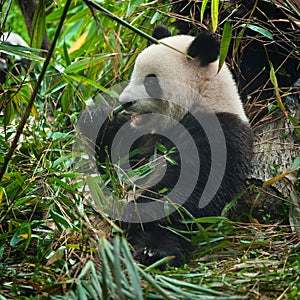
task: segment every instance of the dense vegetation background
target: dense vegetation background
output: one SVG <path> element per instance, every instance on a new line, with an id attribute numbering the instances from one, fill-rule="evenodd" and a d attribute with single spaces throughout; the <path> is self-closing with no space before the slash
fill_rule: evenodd
<path id="1" fill-rule="evenodd" d="M 169 1 L 109 1 L 97 2 L 102 11 L 90 8 L 85 1 L 49 1 L 39 0 L 32 19 L 32 30 L 28 33 L 25 20 L 17 1 L 1 1 L 0 3 L 1 11 L 0 32 L 12 31 L 21 35 L 31 47 L 27 49 L 0 44 L 0 51 L 7 55 L 20 55 L 33 61 L 29 70 L 22 69 L 19 75 L 12 75 L 9 68 L 6 81 L 0 88 L 0 172 L 1 176 L 0 195 L 0 299 L 140 299 L 242 299 L 300 299 L 300 271 L 299 236 L 294 228 L 298 226 L 299 213 L 290 210 L 290 205 L 297 203 L 300 195 L 299 172 L 299 158 L 294 157 L 294 162 L 284 174 L 274 172 L 274 179 L 269 185 L 292 173 L 296 179 L 292 184 L 293 193 L 283 195 L 279 198 L 283 212 L 280 220 L 270 220 L 268 211 L 262 212 L 262 220 L 257 220 L 252 214 L 255 204 L 246 211 L 247 223 L 233 222 L 224 217 L 220 217 L 198 220 L 199 230 L 192 241 L 199 247 L 190 263 L 178 268 L 171 268 L 163 272 L 156 269 L 156 265 L 145 268 L 132 260 L 129 246 L 122 236 L 115 237 L 119 229 L 103 212 L 101 206 L 105 201 L 94 177 L 82 175 L 82 159 L 73 148 L 77 135 L 76 126 L 79 115 L 91 102 L 104 102 L 99 92 L 128 79 L 136 56 L 149 43 L 143 33 L 150 34 L 155 25 L 162 23 L 169 26 L 175 34 L 177 28 L 170 26 L 175 19 Z M 209 29 L 214 30 L 226 41 L 226 36 L 217 25 L 217 9 L 213 9 Z M 262 188 L 251 185 L 252 198 L 258 200 L 264 192 Z M 294 231 L 289 227 L 288 216 L 289 210 L 293 218 Z M 93 191 L 94 201 L 84 190 L 87 185 Z M 63 24 L 56 43 L 55 37 L 59 23 Z M 103 12 L 103 8 L 115 15 L 114 20 Z M 217 8 L 218 1 L 208 1 L 213 7 Z M 201 223 L 212 224 L 207 228 L 202 228 Z M 275 85 L 274 93 L 282 93 Z M 261 28 L 260 34 L 269 34 Z M 120 19 L 127 21 L 127 26 Z"/>

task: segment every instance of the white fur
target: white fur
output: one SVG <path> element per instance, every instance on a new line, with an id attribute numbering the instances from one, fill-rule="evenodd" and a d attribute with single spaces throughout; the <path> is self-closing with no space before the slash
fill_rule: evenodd
<path id="1" fill-rule="evenodd" d="M 29 47 L 29 46 L 20 35 L 17 34 L 12 32 L 4 32 L 1 39 L 2 39 L 2 41 L 12 45 L 27 47 Z"/>
<path id="2" fill-rule="evenodd" d="M 20 35 L 17 34 L 12 32 L 4 32 L 1 37 L 0 43 L 6 43 L 14 46 L 18 46 L 29 47 L 29 46 Z M 15 55 L 15 59 L 18 61 L 21 60 L 21 57 L 17 55 Z"/>
<path id="3" fill-rule="evenodd" d="M 223 65 L 222 69 L 217 74 L 218 64 L 218 60 L 204 67 L 200 65 L 199 59 L 188 59 L 185 55 L 166 46 L 165 44 L 169 45 L 183 53 L 187 53 L 188 48 L 193 41 L 194 37 L 186 35 L 180 35 L 161 39 L 162 44 L 152 45 L 141 52 L 137 57 L 129 85 L 124 90 L 120 96 L 120 100 L 122 103 L 135 100 L 139 100 L 132 109 L 139 112 L 150 111 L 165 113 L 180 120 L 185 111 L 193 105 L 205 110 L 205 106 L 215 112 L 226 112 L 236 114 L 244 121 L 248 122 L 234 80 L 227 66 Z M 144 86 L 144 78 L 150 74 L 155 74 L 159 80 L 163 95 L 162 99 L 174 102 L 184 107 L 182 111 L 172 111 L 172 104 L 164 107 L 155 107 L 155 101 L 140 100 L 149 97 Z"/>

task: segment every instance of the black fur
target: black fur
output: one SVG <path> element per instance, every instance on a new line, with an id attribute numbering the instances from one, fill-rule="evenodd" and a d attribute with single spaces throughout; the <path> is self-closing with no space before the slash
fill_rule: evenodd
<path id="1" fill-rule="evenodd" d="M 154 74 L 151 74 L 147 75 L 144 81 L 144 84 L 146 91 L 151 98 L 155 98 L 160 99 L 162 96 L 162 91 L 160 86 L 159 81 L 156 75 Z"/>
<path id="2" fill-rule="evenodd" d="M 11 72 L 14 76 L 18 76 L 22 74 L 22 69 L 26 70 L 27 72 L 30 67 L 31 63 L 32 62 L 26 59 L 22 59 L 17 61 L 16 60 L 13 64 L 11 58 L 7 55 L 5 58 L 5 65 L 1 66 L 0 67 L 0 84 L 4 84 L 6 82 L 6 78 L 9 72 Z M 31 72 L 31 77 L 34 78 L 34 76 Z"/>
<path id="3" fill-rule="evenodd" d="M 153 31 L 153 32 L 152 36 L 158 40 L 171 36 L 171 33 L 168 28 L 163 25 L 159 25 L 158 26 L 157 25 Z"/>
<path id="4" fill-rule="evenodd" d="M 177 152 L 173 153 L 170 157 L 179 163 L 179 165 L 168 164 L 166 174 L 159 183 L 144 191 L 136 201 L 138 203 L 148 203 L 157 200 L 157 210 L 166 209 L 161 202 L 164 195 L 157 193 L 164 188 L 172 189 L 178 180 L 182 163 L 190 169 L 190 176 L 198 176 L 196 187 L 182 206 L 195 217 L 219 215 L 226 204 L 243 188 L 245 178 L 249 170 L 252 156 L 252 134 L 248 124 L 243 123 L 238 116 L 228 113 L 218 113 L 217 117 L 223 130 L 226 141 L 227 155 L 225 174 L 220 187 L 211 201 L 204 208 L 199 208 L 199 202 L 211 168 L 211 149 L 205 131 L 196 119 L 206 120 L 209 115 L 195 111 L 182 118 L 181 123 L 187 130 L 179 136 L 179 143 L 187 153 L 190 147 L 186 142 L 187 131 L 191 134 L 198 148 L 201 174 L 196 174 L 194 161 L 187 161 L 181 162 L 181 158 Z M 130 242 L 134 248 L 134 256 L 142 263 L 148 265 L 166 256 L 176 256 L 169 264 L 175 266 L 182 264 L 185 258 L 190 253 L 192 246 L 181 237 L 162 227 L 169 226 L 179 229 L 187 229 L 181 222 L 183 216 L 187 217 L 183 211 L 175 211 L 170 216 L 151 222 L 141 224 L 129 223 L 121 223 L 122 227 L 126 230 Z M 116 150 L 111 147 L 116 131 L 120 128 L 129 120 L 130 116 L 117 115 L 112 119 L 107 119 L 105 124 L 99 132 L 96 144 L 97 161 L 104 163 L 107 155 L 106 148 L 110 154 Z M 169 139 L 163 137 L 168 136 L 177 128 L 167 128 L 163 135 L 148 134 L 137 141 L 130 150 L 140 149 L 139 154 L 131 159 L 135 162 L 143 157 L 147 161 L 153 152 L 157 142 L 164 144 L 169 149 L 174 146 Z M 129 203 L 125 213 L 127 217 L 135 215 L 134 203 Z M 171 201 L 180 202 L 183 190 L 177 193 Z M 138 211 L 140 216 L 152 215 L 155 211 Z M 132 135 L 136 129 L 131 127 Z M 187 190 L 189 179 L 187 178 Z"/>
<path id="5" fill-rule="evenodd" d="M 187 53 L 190 56 L 194 58 L 199 58 L 202 66 L 206 66 L 210 63 L 214 62 L 218 58 L 220 47 L 219 41 L 216 36 L 208 32 L 201 32 L 194 40 L 190 46 Z"/>

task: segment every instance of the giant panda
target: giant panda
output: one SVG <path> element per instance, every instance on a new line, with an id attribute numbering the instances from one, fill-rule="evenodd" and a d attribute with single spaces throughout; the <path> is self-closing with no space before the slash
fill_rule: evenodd
<path id="1" fill-rule="evenodd" d="M 108 162 L 119 163 L 118 169 L 135 169 L 139 166 L 154 161 L 159 145 L 168 150 L 168 159 L 164 159 L 149 176 L 149 180 L 144 180 L 136 185 L 142 187 L 137 196 L 127 202 L 122 211 L 119 220 L 133 248 L 134 257 L 141 263 L 149 265 L 167 256 L 174 257 L 167 263 L 171 266 L 180 266 L 188 257 L 189 253 L 193 249 L 186 233 L 190 223 L 185 221 L 205 216 L 220 215 L 225 205 L 229 202 L 243 189 L 245 179 L 250 168 L 252 153 L 252 132 L 233 78 L 225 64 L 218 72 L 219 41 L 213 34 L 201 31 L 197 37 L 186 35 L 172 36 L 167 28 L 160 25 L 153 31 L 153 38 L 160 38 L 159 43 L 151 45 L 145 49 L 137 56 L 129 84 L 121 93 L 119 99 L 122 106 L 116 110 L 99 105 L 86 114 L 84 119 L 81 123 L 82 131 L 88 132 L 97 122 L 101 124 L 97 137 L 89 136 L 96 142 L 95 151 L 98 168 L 101 173 L 105 173 L 110 166 Z M 122 162 L 127 154 L 128 161 Z"/>

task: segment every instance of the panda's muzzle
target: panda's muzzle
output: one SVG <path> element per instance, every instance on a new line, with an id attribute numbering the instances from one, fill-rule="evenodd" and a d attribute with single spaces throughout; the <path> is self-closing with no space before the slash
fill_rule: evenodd
<path id="1" fill-rule="evenodd" d="M 113 110 L 112 114 L 114 115 L 121 114 L 125 115 L 129 115 L 131 116 L 132 124 L 136 124 L 135 125 L 142 123 L 142 116 L 146 114 L 148 114 L 154 112 L 154 109 L 148 109 L 147 111 L 145 110 L 140 111 L 133 107 L 141 100 L 136 100 L 134 101 L 130 101 L 122 104 L 118 106 Z M 148 102 L 149 100 L 153 101 L 155 99 L 148 99 L 147 97 Z"/>
<path id="2" fill-rule="evenodd" d="M 113 109 L 113 115 L 116 115 L 120 113 L 136 113 L 138 112 L 134 109 L 131 110 L 130 108 L 134 106 L 136 103 L 140 101 L 140 98 L 139 100 L 129 101 L 120 105 Z M 149 101 L 158 101 L 157 99 L 149 98 L 146 99 Z M 139 113 L 146 113 L 151 111 L 142 111 Z"/>
<path id="3" fill-rule="evenodd" d="M 122 104 L 118 106 L 113 110 L 112 114 L 115 115 L 116 115 L 120 113 L 126 115 L 131 115 L 131 118 L 134 123 L 139 123 L 141 115 L 145 114 L 146 113 L 151 113 L 149 112 L 144 112 L 146 111 L 140 112 L 138 112 L 133 109 L 134 110 L 130 110 L 130 108 L 134 106 L 138 101 L 139 100 L 134 100 L 136 101 L 130 101 Z"/>

